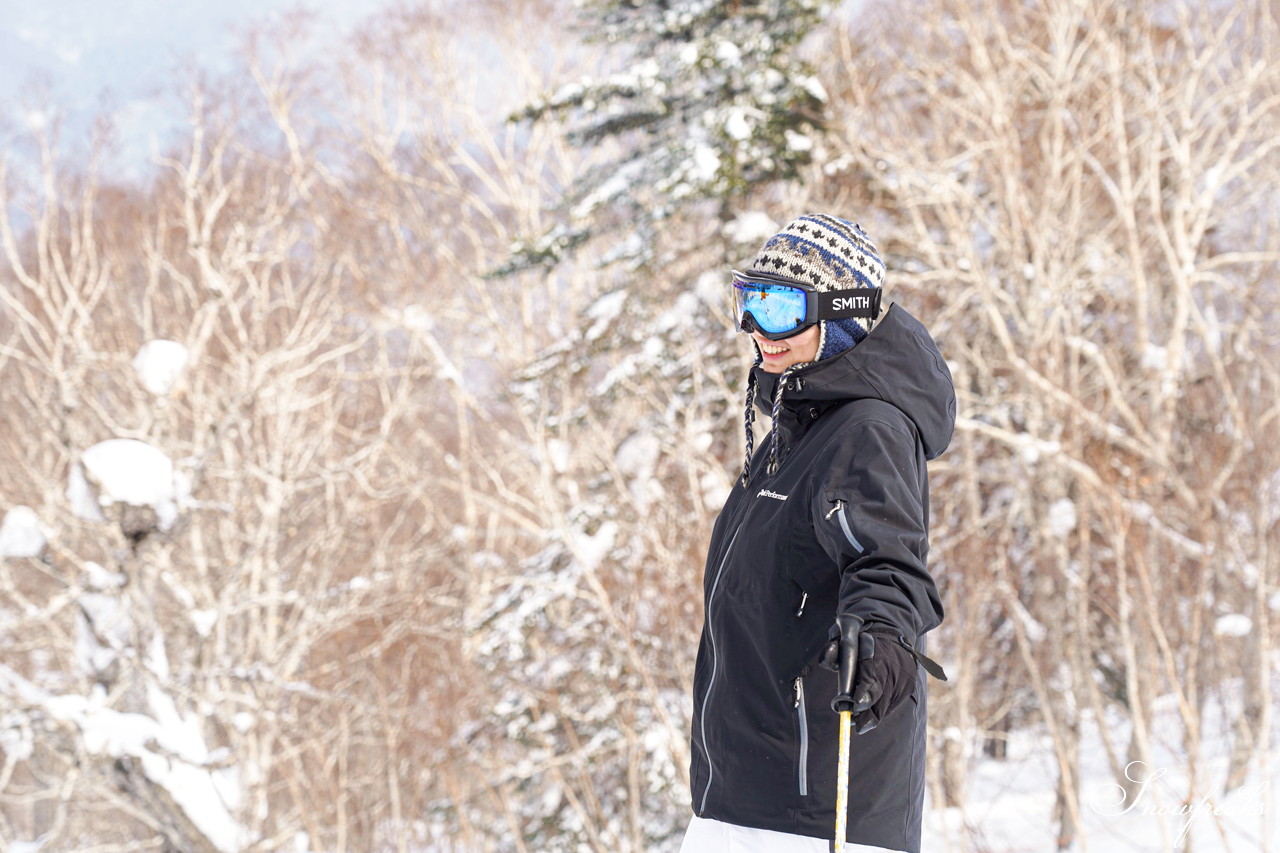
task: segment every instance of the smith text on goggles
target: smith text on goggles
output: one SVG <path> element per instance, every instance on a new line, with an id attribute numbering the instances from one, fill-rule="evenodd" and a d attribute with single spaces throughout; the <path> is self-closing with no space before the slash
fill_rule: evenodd
<path id="1" fill-rule="evenodd" d="M 862 287 L 842 290 L 820 291 L 812 285 L 765 273 L 745 273 L 734 270 L 733 277 L 735 315 L 739 318 L 739 328 L 746 332 L 756 332 L 766 339 L 779 340 L 794 336 L 820 321 L 851 318 L 875 319 L 880 312 L 881 289 Z"/>

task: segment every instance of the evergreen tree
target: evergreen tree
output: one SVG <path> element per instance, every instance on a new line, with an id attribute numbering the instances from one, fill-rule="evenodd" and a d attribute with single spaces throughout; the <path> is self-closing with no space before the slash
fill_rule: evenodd
<path id="1" fill-rule="evenodd" d="M 572 144 L 610 155 L 565 191 L 556 228 L 517 248 L 503 273 L 555 267 L 592 240 L 582 259 L 613 267 L 613 274 L 593 277 L 591 302 L 573 318 L 553 349 L 543 353 L 509 386 L 530 428 L 531 454 L 545 456 L 544 547 L 513 568 L 502 593 L 473 618 L 472 639 L 477 662 L 494 694 L 503 698 L 468 740 L 473 750 L 510 755 L 509 772 L 501 779 L 530 850 L 675 850 L 687 817 L 687 700 L 696 642 L 698 576 L 709 526 L 741 463 L 741 383 L 750 356 L 732 328 L 726 308 L 730 255 L 749 255 L 775 227 L 765 214 L 743 212 L 771 185 L 798 178 L 823 127 L 826 93 L 795 48 L 821 21 L 828 4 L 816 0 L 587 2 L 581 7 L 581 25 L 625 70 L 570 84 L 518 113 L 516 120 L 561 121 Z"/>
<path id="2" fill-rule="evenodd" d="M 810 64 L 798 55 L 797 45 L 821 22 L 831 5 L 823 0 L 679 0 L 588 0 L 582 7 L 580 20 L 589 40 L 623 53 L 620 71 L 571 83 L 513 116 L 513 120 L 558 120 L 566 124 L 568 141 L 585 149 L 616 141 L 620 154 L 587 171 L 564 195 L 560 222 L 550 231 L 517 247 L 504 273 L 532 266 L 554 266 L 580 245 L 596 236 L 613 233 L 618 239 L 602 258 L 642 266 L 652 261 L 657 227 L 694 202 L 711 202 L 721 223 L 731 220 L 737 202 L 772 182 L 796 179 L 799 169 L 810 161 L 815 135 L 821 131 L 827 97 Z"/>
<path id="3" fill-rule="evenodd" d="M 827 96 L 813 66 L 800 55 L 799 46 L 823 21 L 833 4 L 826 0 L 581 0 L 579 25 L 589 43 L 603 44 L 623 70 L 568 84 L 512 117 L 517 120 L 561 121 L 571 144 L 616 153 L 589 169 L 563 194 L 558 226 L 516 249 L 505 271 L 555 267 L 592 240 L 591 263 L 616 266 L 614 275 L 598 277 L 593 301 L 574 319 L 554 350 L 542 354 L 511 387 L 532 415 L 548 400 L 571 400 L 579 390 L 590 389 L 583 406 L 561 405 L 547 427 L 568 442 L 585 423 L 612 424 L 618 437 L 640 432 L 657 435 L 666 447 L 679 447 L 675 426 L 691 416 L 710 419 L 714 443 L 728 462 L 739 453 L 736 391 L 747 352 L 735 338 L 727 311 L 727 265 L 749 256 L 777 226 L 764 213 L 750 210 L 768 188 L 799 179 L 823 130 Z M 585 531 L 608 519 L 593 512 L 574 513 Z M 591 479 L 597 493 L 613 479 L 606 469 Z M 626 402 L 645 397 L 639 410 Z"/>

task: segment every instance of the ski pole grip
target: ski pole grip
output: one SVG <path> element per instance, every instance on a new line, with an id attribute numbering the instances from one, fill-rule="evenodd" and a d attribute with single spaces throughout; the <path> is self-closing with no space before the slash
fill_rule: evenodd
<path id="1" fill-rule="evenodd" d="M 840 647 L 837 692 L 830 705 L 835 712 L 854 711 L 856 705 L 853 694 L 859 656 L 859 640 L 864 620 L 858 616 L 841 614 L 837 616 L 837 625 L 840 635 L 839 639 Z"/>

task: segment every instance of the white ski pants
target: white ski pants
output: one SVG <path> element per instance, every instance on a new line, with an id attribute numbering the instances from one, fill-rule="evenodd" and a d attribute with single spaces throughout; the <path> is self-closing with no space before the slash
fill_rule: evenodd
<path id="1" fill-rule="evenodd" d="M 744 827 L 694 816 L 691 821 L 684 837 L 680 853 L 828 853 L 832 848 L 832 841 L 762 829 Z M 895 853 L 884 848 L 845 843 L 844 850 L 850 853 Z"/>

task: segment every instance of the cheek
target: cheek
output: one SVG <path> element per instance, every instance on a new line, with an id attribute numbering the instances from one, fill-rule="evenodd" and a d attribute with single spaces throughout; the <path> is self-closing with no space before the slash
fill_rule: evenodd
<path id="1" fill-rule="evenodd" d="M 796 348 L 800 361 L 813 361 L 817 359 L 819 342 L 820 337 L 818 328 L 816 325 L 800 337 L 800 344 Z"/>

